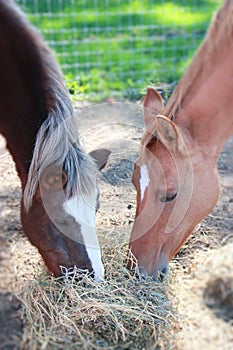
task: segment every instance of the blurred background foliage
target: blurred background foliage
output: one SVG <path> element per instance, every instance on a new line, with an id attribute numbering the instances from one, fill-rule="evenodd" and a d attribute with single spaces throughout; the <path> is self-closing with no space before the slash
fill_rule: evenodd
<path id="1" fill-rule="evenodd" d="M 193 55 L 205 34 L 213 14 L 220 4 L 221 0 L 178 0 L 174 1 L 156 0 L 53 0 L 18 0 L 20 7 L 27 13 L 29 18 L 33 23 L 40 30 L 52 49 L 56 52 L 57 58 L 60 63 L 70 91 L 78 99 L 88 99 L 94 101 L 99 101 L 111 97 L 119 99 L 127 98 L 132 100 L 140 98 L 148 85 L 153 85 L 166 94 L 170 93 L 189 63 Z"/>

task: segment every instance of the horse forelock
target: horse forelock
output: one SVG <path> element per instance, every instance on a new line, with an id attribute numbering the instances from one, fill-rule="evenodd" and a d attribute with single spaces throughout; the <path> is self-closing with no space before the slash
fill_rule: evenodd
<path id="1" fill-rule="evenodd" d="M 27 183 L 24 192 L 24 205 L 26 210 L 28 210 L 32 203 L 33 197 L 38 187 L 41 177 L 46 169 L 51 165 L 56 165 L 62 167 L 65 171 L 67 175 L 67 183 L 64 191 L 66 199 L 77 194 L 77 193 L 84 194 L 91 191 L 95 186 L 95 181 L 97 170 L 96 165 L 93 160 L 82 148 L 79 141 L 79 136 L 75 119 L 73 115 L 70 116 L 69 106 L 67 107 L 63 101 L 62 106 L 57 106 L 58 108 L 51 111 L 49 116 L 41 126 L 37 136 L 35 147 L 28 175 Z"/>
<path id="2" fill-rule="evenodd" d="M 218 12 L 216 12 L 212 19 L 211 24 L 205 37 L 195 56 L 190 65 L 176 87 L 165 108 L 164 114 L 170 119 L 175 119 L 176 115 L 182 106 L 183 101 L 196 81 L 201 78 L 206 69 L 206 63 L 210 67 L 210 63 L 225 46 L 226 49 L 229 45 L 233 45 L 233 0 L 226 0 Z"/>

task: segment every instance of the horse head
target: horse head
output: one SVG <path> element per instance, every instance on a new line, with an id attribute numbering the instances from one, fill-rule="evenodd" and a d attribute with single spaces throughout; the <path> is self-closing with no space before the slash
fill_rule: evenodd
<path id="1" fill-rule="evenodd" d="M 71 272 L 75 266 L 80 271 L 91 271 L 96 281 L 102 280 L 104 276 L 104 270 L 101 258 L 101 254 L 95 227 L 95 214 L 99 207 L 99 194 L 96 182 L 97 171 L 102 169 L 105 165 L 109 156 L 110 151 L 103 149 L 91 151 L 90 155 L 85 155 L 85 161 L 82 158 L 78 172 L 84 172 L 83 177 L 91 176 L 91 181 L 85 191 L 81 188 L 74 195 L 66 196 L 65 191 L 72 175 L 72 169 L 65 171 L 62 166 L 48 166 L 42 174 L 30 207 L 26 210 L 22 200 L 21 212 L 22 222 L 24 230 L 32 244 L 36 246 L 49 270 L 56 276 L 61 275 L 64 268 Z M 89 163 L 88 168 L 82 165 L 83 161 Z M 91 174 L 85 173 L 86 170 L 91 171 Z"/>
<path id="2" fill-rule="evenodd" d="M 146 132 L 142 140 L 141 154 L 135 163 L 133 177 L 133 183 L 137 191 L 137 207 L 135 220 L 130 239 L 129 249 L 131 254 L 136 257 L 139 268 L 143 274 L 162 279 L 166 276 L 170 259 L 174 256 L 195 227 L 209 212 L 215 204 L 219 194 L 219 188 L 216 170 L 213 158 L 208 156 L 193 139 L 189 129 L 176 123 L 162 114 L 165 112 L 161 97 L 154 89 L 148 88 L 147 93 L 143 101 L 144 117 L 146 128 Z M 135 264 L 130 259 L 128 265 L 131 269 Z"/>

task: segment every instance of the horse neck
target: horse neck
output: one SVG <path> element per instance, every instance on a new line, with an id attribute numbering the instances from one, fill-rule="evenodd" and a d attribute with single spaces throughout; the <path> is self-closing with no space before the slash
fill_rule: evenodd
<path id="1" fill-rule="evenodd" d="M 175 118 L 176 123 L 182 128 L 187 129 L 192 138 L 192 140 L 200 145 L 204 153 L 211 155 L 217 159 L 222 148 L 225 142 L 233 133 L 233 100 L 232 96 L 233 86 L 233 46 L 232 42 L 230 46 L 226 46 L 219 51 L 217 56 L 213 57 L 206 63 L 201 75 L 196 78 L 194 83 L 188 93 L 184 98 L 180 109 Z"/>

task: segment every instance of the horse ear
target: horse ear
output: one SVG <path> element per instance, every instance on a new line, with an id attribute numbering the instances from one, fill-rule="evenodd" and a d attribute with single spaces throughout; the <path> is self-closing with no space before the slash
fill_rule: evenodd
<path id="1" fill-rule="evenodd" d="M 95 161 L 99 170 L 102 170 L 106 165 L 109 157 L 111 153 L 111 151 L 107 149 L 98 149 L 90 152 L 89 154 Z"/>
<path id="2" fill-rule="evenodd" d="M 161 114 L 163 113 L 164 107 L 163 101 L 161 95 L 153 88 L 148 86 L 147 91 L 142 103 L 143 107 L 144 121 L 146 126 L 148 127 L 154 119 L 156 115 Z"/>
<path id="3" fill-rule="evenodd" d="M 184 142 L 180 131 L 178 126 L 173 122 L 171 120 L 164 116 L 158 115 L 157 118 L 157 126 L 155 134 L 156 138 L 172 153 L 174 153 L 178 152 L 183 153 L 184 147 Z"/>

